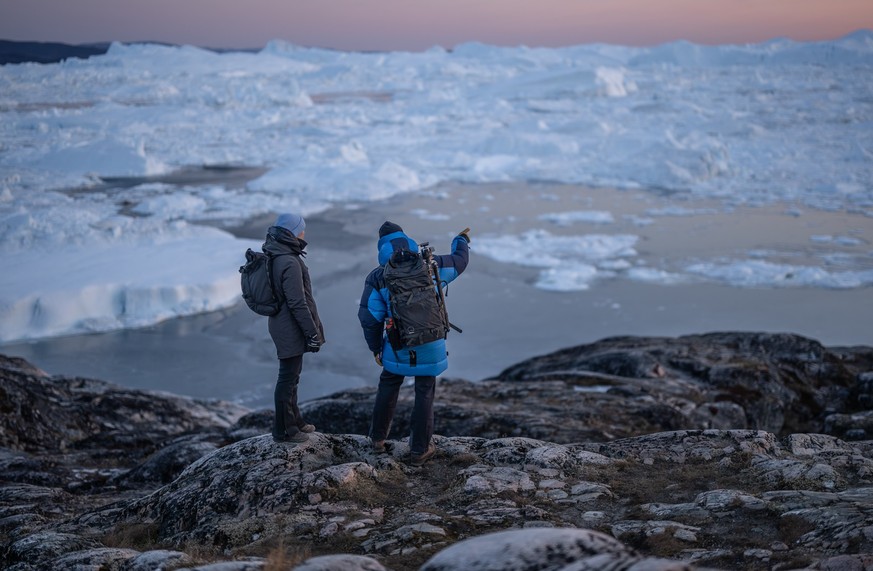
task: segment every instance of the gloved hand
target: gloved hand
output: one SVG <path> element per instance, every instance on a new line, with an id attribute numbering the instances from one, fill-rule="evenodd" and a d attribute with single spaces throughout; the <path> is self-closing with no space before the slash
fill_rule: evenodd
<path id="1" fill-rule="evenodd" d="M 383 364 L 381 356 L 381 353 L 374 353 L 374 358 L 377 365 L 381 367 Z"/>
<path id="2" fill-rule="evenodd" d="M 317 353 L 320 349 L 322 343 L 318 336 L 319 335 L 314 335 L 307 338 L 306 347 L 306 352 Z"/>
<path id="3" fill-rule="evenodd" d="M 469 235 L 470 231 L 470 230 L 469 226 L 457 234 L 459 236 L 465 239 L 468 244 L 472 241 Z"/>

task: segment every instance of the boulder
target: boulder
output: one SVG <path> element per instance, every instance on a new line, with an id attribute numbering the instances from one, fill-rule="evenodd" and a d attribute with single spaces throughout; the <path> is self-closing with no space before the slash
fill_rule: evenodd
<path id="1" fill-rule="evenodd" d="M 155 443 L 190 431 L 202 431 L 207 428 L 225 429 L 248 411 L 243 407 L 222 401 L 206 401 L 167 394 L 127 389 L 103 381 L 81 378 L 51 377 L 20 359 L 0 356 L 0 434 L 0 447 L 27 452 L 61 451 L 69 449 L 97 449 L 123 455 L 150 453 L 155 450 Z"/>
<path id="2" fill-rule="evenodd" d="M 522 362 L 503 371 L 498 377 L 502 381 L 559 380 L 571 379 L 582 386 L 593 383 L 592 373 L 617 377 L 613 382 L 621 384 L 620 378 L 639 380 L 636 386 L 659 401 L 664 401 L 668 395 L 691 400 L 697 405 L 705 403 L 732 403 L 745 411 L 747 426 L 733 426 L 721 428 L 758 428 L 779 434 L 821 431 L 826 413 L 851 408 L 850 397 L 864 371 L 858 369 L 837 350 L 831 350 L 813 340 L 796 335 L 736 332 L 685 336 L 677 338 L 640 337 L 619 337 L 605 339 L 592 344 L 569 348 Z M 866 363 L 863 350 L 854 359 Z"/>
<path id="3" fill-rule="evenodd" d="M 421 571 L 572 571 L 615 569 L 632 569 L 656 571 L 685 571 L 693 568 L 686 564 L 642 557 L 612 537 L 602 533 L 585 529 L 563 528 L 533 528 L 529 529 L 502 531 L 479 536 L 459 542 L 433 556 L 421 567 Z"/>

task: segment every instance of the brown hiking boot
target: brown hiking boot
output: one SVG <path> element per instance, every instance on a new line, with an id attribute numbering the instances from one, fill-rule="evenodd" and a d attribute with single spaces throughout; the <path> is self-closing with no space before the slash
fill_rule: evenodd
<path id="1" fill-rule="evenodd" d="M 371 438 L 371 443 L 373 452 L 377 454 L 381 454 L 386 452 L 385 441 L 383 440 L 372 440 Z"/>
<path id="2" fill-rule="evenodd" d="M 299 431 L 305 433 L 310 433 L 315 432 L 316 428 L 314 425 L 310 424 L 306 424 L 298 428 Z"/>
<path id="3" fill-rule="evenodd" d="M 435 454 L 436 450 L 435 445 L 431 442 L 428 446 L 427 450 L 421 454 L 410 454 L 409 458 L 407 463 L 411 465 L 416 467 L 421 466 Z"/>

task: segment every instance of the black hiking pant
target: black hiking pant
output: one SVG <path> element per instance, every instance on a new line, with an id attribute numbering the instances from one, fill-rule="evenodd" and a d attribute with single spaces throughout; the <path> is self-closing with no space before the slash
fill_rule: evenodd
<path id="1" fill-rule="evenodd" d="M 298 406 L 298 387 L 303 361 L 303 355 L 278 360 L 279 362 L 279 371 L 274 394 L 275 414 L 272 435 L 275 440 L 281 441 L 295 435 L 305 424 L 301 416 Z"/>
<path id="2" fill-rule="evenodd" d="M 410 453 L 414 455 L 423 454 L 428 448 L 433 434 L 434 424 L 433 404 L 434 404 L 436 380 L 436 376 L 415 376 L 415 397 L 411 420 Z M 374 441 L 385 440 L 389 434 L 401 386 L 405 379 L 402 375 L 395 374 L 383 369 L 380 379 L 373 412 L 373 416 L 369 436 Z"/>

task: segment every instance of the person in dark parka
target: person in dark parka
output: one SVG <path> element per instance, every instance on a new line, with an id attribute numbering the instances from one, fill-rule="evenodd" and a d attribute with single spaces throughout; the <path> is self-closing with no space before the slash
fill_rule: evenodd
<path id="1" fill-rule="evenodd" d="M 284 302 L 279 312 L 269 318 L 268 329 L 276 347 L 279 363 L 279 371 L 274 395 L 275 415 L 272 434 L 275 441 L 298 443 L 308 440 L 307 433 L 313 432 L 316 428 L 303 420 L 297 404 L 298 387 L 303 361 L 303 354 L 307 352 L 318 352 L 325 340 L 323 328 L 312 292 L 309 271 L 303 260 L 307 244 L 304 240 L 306 222 L 300 215 L 286 213 L 278 216 L 276 224 L 268 229 L 262 250 L 272 257 L 272 277 L 276 294 L 283 297 Z"/>
<path id="2" fill-rule="evenodd" d="M 384 442 L 389 432 L 401 386 L 406 376 L 415 376 L 415 397 L 411 420 L 410 449 L 410 464 L 420 466 L 432 456 L 436 450 L 431 442 L 434 427 L 433 413 L 436 379 L 449 366 L 445 339 L 440 339 L 414 348 L 416 357 L 413 361 L 410 357 L 410 348 L 404 347 L 395 351 L 387 340 L 385 325 L 391 318 L 388 290 L 384 278 L 384 267 L 396 249 L 418 251 L 418 244 L 403 232 L 399 225 L 387 221 L 379 228 L 378 253 L 379 265 L 366 278 L 358 315 L 368 347 L 373 353 L 377 364 L 383 367 L 378 388 L 369 435 L 375 452 L 385 451 Z M 469 263 L 469 239 L 468 229 L 454 238 L 451 245 L 451 254 L 433 256 L 439 268 L 439 279 L 446 285 L 460 275 Z"/>

